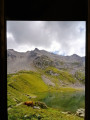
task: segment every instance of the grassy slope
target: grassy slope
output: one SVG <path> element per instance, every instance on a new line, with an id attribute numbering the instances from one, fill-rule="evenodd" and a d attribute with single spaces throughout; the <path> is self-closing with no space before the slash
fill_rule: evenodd
<path id="1" fill-rule="evenodd" d="M 48 86 L 43 82 L 40 75 L 36 73 L 32 72 L 27 72 L 25 73 L 20 73 L 13 75 L 12 74 L 9 78 L 8 76 L 8 83 L 7 87 L 8 87 L 7 89 L 8 93 L 7 91 L 8 97 L 8 106 L 9 106 L 17 104 L 17 103 L 22 101 L 29 100 L 28 97 L 29 96 L 33 97 L 36 96 L 33 94 L 37 91 L 38 92 L 43 92 L 48 90 Z M 27 96 L 25 95 L 29 95 Z"/>
<path id="2" fill-rule="evenodd" d="M 76 116 L 73 114 L 65 114 L 60 111 L 57 109 L 50 108 L 46 109 L 42 109 L 38 110 L 39 109 L 34 109 L 30 107 L 24 105 L 20 105 L 22 106 L 14 107 L 13 110 L 9 110 L 9 118 L 8 116 L 9 120 L 40 120 L 39 118 L 43 118 L 41 120 L 83 120 L 83 118 L 81 118 L 77 116 Z"/>
<path id="3" fill-rule="evenodd" d="M 42 117 L 45 117 L 41 119 L 44 120 L 48 120 L 52 119 L 53 120 L 52 118 L 56 118 L 56 120 L 72 120 L 72 116 L 73 118 L 73 120 L 80 120 L 83 118 L 80 118 L 74 115 L 64 115 L 59 111 L 58 110 L 49 108 L 48 110 L 42 110 L 44 109 L 39 110 L 35 110 L 29 107 L 22 105 L 15 107 L 15 105 L 21 102 L 27 101 L 31 99 L 29 99 L 30 95 L 34 101 L 34 98 L 32 97 L 36 97 L 35 100 L 38 100 L 38 97 L 40 98 L 41 97 L 36 95 L 38 94 L 36 93 L 48 91 L 61 91 L 60 90 L 64 91 L 64 92 L 68 90 L 69 91 L 73 91 L 76 89 L 70 88 L 60 88 L 57 90 L 58 86 L 59 79 L 63 80 L 65 82 L 71 83 L 75 82 L 74 78 L 68 72 L 60 71 L 55 68 L 48 68 L 42 71 L 39 70 L 38 73 L 32 72 L 22 71 L 15 74 L 8 75 L 7 84 L 8 89 L 7 90 L 8 103 L 8 107 L 12 107 L 12 109 L 8 111 L 9 116 L 9 120 L 13 120 L 17 118 L 19 118 L 16 120 L 24 119 L 26 119 L 22 117 L 27 114 L 30 117 L 31 114 L 33 120 L 38 119 L 37 117 L 39 113 Z M 42 80 L 41 77 L 43 74 L 50 78 L 55 83 L 56 87 L 47 86 Z M 58 76 L 53 76 L 49 75 L 46 71 L 49 71 L 47 70 L 52 70 L 57 73 L 60 75 Z M 37 113 L 36 118 L 35 115 L 33 117 L 33 113 L 35 113 L 36 115 L 36 111 Z M 28 116 L 27 119 L 28 120 Z M 65 79 L 66 78 L 68 79 Z M 64 117 L 61 117 L 62 116 Z"/>
<path id="4" fill-rule="evenodd" d="M 47 71 L 52 70 L 53 72 L 58 74 L 58 76 L 52 76 L 56 79 L 59 79 L 63 81 L 65 83 L 70 83 L 68 84 L 72 83 L 76 83 L 74 82 L 76 81 L 74 77 L 70 74 L 69 73 L 68 71 L 59 70 L 53 67 L 49 67 L 45 70 L 45 74 L 46 72 L 47 74 L 45 75 L 50 75 L 48 74 Z"/>

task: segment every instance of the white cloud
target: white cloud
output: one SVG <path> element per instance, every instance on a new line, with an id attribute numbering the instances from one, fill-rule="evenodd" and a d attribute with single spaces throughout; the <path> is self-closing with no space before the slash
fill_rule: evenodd
<path id="1" fill-rule="evenodd" d="M 15 40 L 12 33 L 8 33 L 7 31 L 7 39 L 12 41 L 16 41 Z"/>
<path id="2" fill-rule="evenodd" d="M 56 42 L 57 41 L 52 41 L 50 48 L 48 50 L 52 52 L 52 51 L 56 51 L 60 50 L 60 46 L 61 48 L 60 43 Z"/>
<path id="3" fill-rule="evenodd" d="M 58 51 L 58 54 L 70 55 L 75 53 L 76 54 L 81 55 L 79 56 L 84 56 L 85 54 L 85 41 L 86 36 L 85 34 L 86 30 L 85 25 L 85 21 L 8 21 L 7 24 L 7 48 L 10 49 L 15 49 L 15 50 L 24 52 L 28 50 L 32 50 L 37 47 L 37 48 L 41 49 L 45 49 L 45 50 L 53 52 Z"/>

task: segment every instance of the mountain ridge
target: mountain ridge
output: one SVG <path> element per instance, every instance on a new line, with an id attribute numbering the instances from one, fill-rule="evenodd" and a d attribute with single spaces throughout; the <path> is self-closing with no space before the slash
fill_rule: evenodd
<path id="1" fill-rule="evenodd" d="M 21 70 L 32 70 L 36 71 L 38 67 L 39 68 L 45 68 L 49 66 L 53 66 L 57 68 L 58 69 L 68 69 L 71 73 L 75 73 L 78 69 L 84 72 L 85 66 L 85 57 L 81 57 L 75 54 L 71 55 L 72 56 L 67 56 L 57 55 L 44 50 L 40 50 L 37 48 L 33 49 L 35 50 L 24 52 L 18 52 L 12 49 L 8 49 L 7 52 L 7 72 L 9 73 L 13 73 L 17 72 Z M 72 69 L 71 71 L 69 70 Z"/>
<path id="2" fill-rule="evenodd" d="M 9 51 L 21 53 L 30 53 L 32 51 L 42 51 L 49 52 L 51 54 L 62 56 L 75 56 L 82 57 L 82 58 L 86 56 L 80 56 L 74 53 L 75 54 L 69 55 L 61 55 L 51 52 L 47 51 L 42 49 L 42 50 L 37 49 L 39 48 L 34 48 L 36 49 L 30 51 L 30 50 L 25 51 L 27 52 L 20 52 L 13 49 L 7 49 L 7 53 Z"/>

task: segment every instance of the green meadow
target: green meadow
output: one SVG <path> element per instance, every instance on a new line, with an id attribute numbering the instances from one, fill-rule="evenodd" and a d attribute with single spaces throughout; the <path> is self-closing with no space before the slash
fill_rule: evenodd
<path id="1" fill-rule="evenodd" d="M 72 84 L 76 83 L 75 82 L 75 78 L 67 71 L 60 71 L 55 68 L 51 68 L 49 67 L 43 70 L 38 70 L 38 72 L 28 71 L 21 71 L 17 73 L 13 74 L 8 74 L 7 77 L 7 102 L 8 116 L 8 120 L 49 120 L 84 120 L 84 118 L 79 117 L 75 115 L 76 110 L 79 108 L 85 108 L 85 94 L 83 89 L 77 88 L 71 88 L 67 86 L 67 85 L 63 87 L 62 85 L 60 88 L 60 83 L 59 79 L 63 81 L 63 83 Z M 46 104 L 49 107 L 46 109 L 41 108 L 39 109 L 33 109 L 32 107 L 22 104 L 26 101 L 34 101 L 32 102 L 40 101 Z M 46 76 L 49 80 L 55 84 L 55 86 L 46 85 L 42 79 L 42 75 Z M 52 70 L 53 72 L 58 74 L 58 76 L 52 76 L 49 71 Z M 67 112 L 68 111 L 71 113 L 69 114 L 63 112 Z"/>

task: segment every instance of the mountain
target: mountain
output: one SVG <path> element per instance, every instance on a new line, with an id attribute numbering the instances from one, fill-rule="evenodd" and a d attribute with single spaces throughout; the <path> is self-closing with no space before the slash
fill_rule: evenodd
<path id="1" fill-rule="evenodd" d="M 70 56 L 66 56 L 58 55 L 48 52 L 44 50 L 40 50 L 36 48 L 32 51 L 22 52 L 18 52 L 12 49 L 8 49 L 7 52 L 7 73 L 13 73 L 17 72 L 21 70 L 30 70 L 34 71 L 38 70 L 35 68 L 39 68 L 42 69 L 46 68 L 50 66 L 52 66 L 60 70 L 68 70 L 71 74 L 75 74 L 76 70 L 84 72 L 85 68 L 85 57 L 81 57 L 75 54 L 74 54 Z"/>
<path id="2" fill-rule="evenodd" d="M 80 108 L 85 108 L 85 100 L 84 93 L 83 89 L 85 88 L 85 57 L 81 57 L 75 54 L 74 54 L 70 56 L 64 56 L 58 55 L 48 52 L 44 50 L 40 50 L 36 48 L 32 51 L 22 52 L 18 52 L 12 49 L 7 50 L 7 96 L 8 118 L 9 120 L 24 119 L 22 120 L 31 119 L 39 119 L 41 116 L 41 119 L 46 120 L 48 119 L 53 120 L 54 117 L 55 119 L 56 120 L 72 120 L 72 118 L 75 120 L 81 120 L 84 118 L 81 118 L 75 114 L 72 113 L 74 113 Z M 38 106 L 34 103 L 38 101 L 40 103 L 45 102 L 42 104 L 45 104 L 49 107 L 46 109 L 44 109 Z M 33 107 L 27 106 L 24 103 L 27 101 L 33 101 L 34 104 L 36 108 L 35 109 Z M 38 110 L 37 107 L 38 107 L 40 108 Z M 64 112 L 67 111 L 67 113 Z"/>

